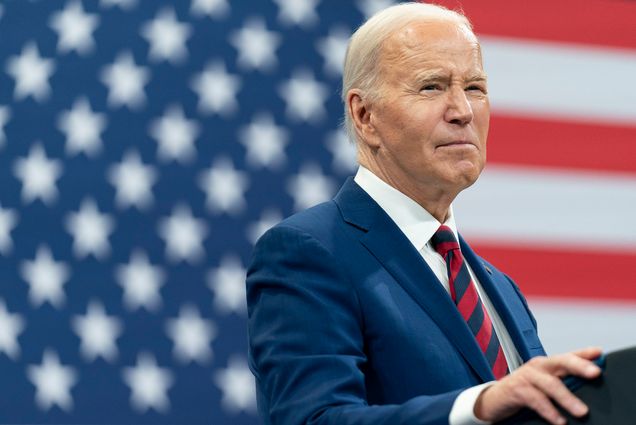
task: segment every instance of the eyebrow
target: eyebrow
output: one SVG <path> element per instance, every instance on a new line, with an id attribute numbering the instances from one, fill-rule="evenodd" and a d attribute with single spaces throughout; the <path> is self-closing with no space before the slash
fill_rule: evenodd
<path id="1" fill-rule="evenodd" d="M 428 71 L 424 71 L 417 74 L 417 80 L 420 81 L 443 80 L 448 78 L 448 75 L 444 72 L 437 70 L 426 70 Z"/>
<path id="2" fill-rule="evenodd" d="M 423 71 L 417 74 L 417 81 L 435 81 L 448 79 L 448 74 L 442 71 L 436 70 L 426 70 L 428 71 Z M 477 73 L 471 75 L 464 80 L 467 82 L 483 82 L 487 81 L 487 75 L 484 73 Z"/>
<path id="3" fill-rule="evenodd" d="M 484 73 L 480 73 L 478 74 L 474 74 L 465 80 L 469 82 L 480 81 L 487 81 L 487 75 Z"/>

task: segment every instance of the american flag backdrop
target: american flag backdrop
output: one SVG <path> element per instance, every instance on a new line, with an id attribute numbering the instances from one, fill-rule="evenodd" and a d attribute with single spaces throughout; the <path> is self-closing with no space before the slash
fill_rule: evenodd
<path id="1" fill-rule="evenodd" d="M 342 60 L 349 34 L 369 15 L 393 2 L 386 0 L 2 0 L 0 8 L 0 423 L 139 423 L 256 424 L 253 379 L 247 367 L 244 276 L 253 243 L 262 232 L 282 218 L 331 197 L 345 178 L 355 172 L 354 151 L 342 132 L 339 93 Z M 440 3 L 466 11 L 482 41 L 493 109 L 488 166 L 479 183 L 459 196 L 455 207 L 459 229 L 480 254 L 513 276 L 528 296 L 539 320 L 540 334 L 551 352 L 597 343 L 610 350 L 636 343 L 636 2 L 627 0 L 536 0 L 532 2 L 445 0 Z"/>

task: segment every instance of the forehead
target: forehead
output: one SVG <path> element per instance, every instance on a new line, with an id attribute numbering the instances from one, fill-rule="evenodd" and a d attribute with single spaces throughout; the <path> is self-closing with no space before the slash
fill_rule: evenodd
<path id="1" fill-rule="evenodd" d="M 460 23 L 448 21 L 417 21 L 409 24 L 390 35 L 382 46 L 381 63 L 392 68 L 399 64 L 398 68 L 413 66 L 424 66 L 438 62 L 445 62 L 461 68 L 468 67 L 472 71 L 482 70 L 481 50 L 477 38 L 467 26 Z"/>

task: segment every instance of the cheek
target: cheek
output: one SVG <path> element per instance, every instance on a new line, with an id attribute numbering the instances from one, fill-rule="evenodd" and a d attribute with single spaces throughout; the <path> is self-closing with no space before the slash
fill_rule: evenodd
<path id="1" fill-rule="evenodd" d="M 399 106 L 390 102 L 383 102 L 376 108 L 373 118 L 373 124 L 384 141 L 388 144 L 392 144 L 400 137 L 400 132 L 408 122 L 409 118 Z"/>
<path id="2" fill-rule="evenodd" d="M 489 120 L 490 116 L 488 107 L 481 106 L 473 109 L 474 115 L 473 121 L 475 130 L 484 146 L 486 144 L 486 140 L 489 130 Z"/>

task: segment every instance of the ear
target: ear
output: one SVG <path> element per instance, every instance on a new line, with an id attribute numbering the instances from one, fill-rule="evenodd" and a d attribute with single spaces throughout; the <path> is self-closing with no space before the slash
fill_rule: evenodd
<path id="1" fill-rule="evenodd" d="M 372 106 L 368 99 L 364 97 L 362 91 L 358 89 L 351 89 L 347 94 L 347 105 L 353 126 L 357 134 L 359 142 L 371 147 L 377 147 L 379 146 L 377 133 L 371 118 L 372 114 Z"/>

